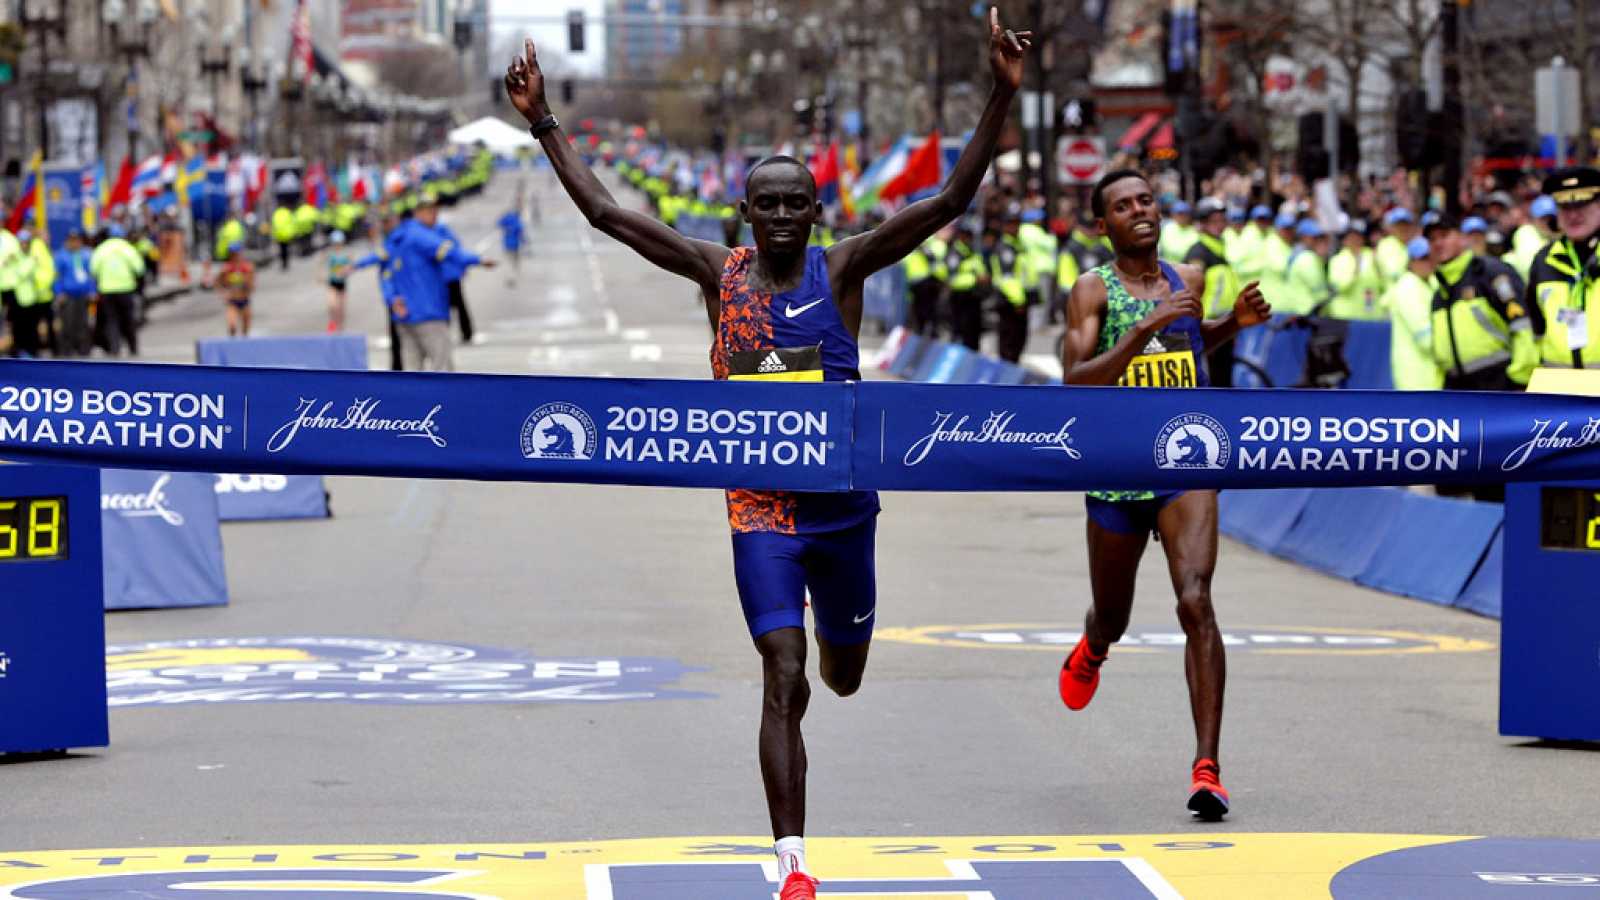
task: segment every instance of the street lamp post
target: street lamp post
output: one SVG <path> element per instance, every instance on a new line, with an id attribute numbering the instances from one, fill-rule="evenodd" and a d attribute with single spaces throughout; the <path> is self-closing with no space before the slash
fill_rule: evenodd
<path id="1" fill-rule="evenodd" d="M 249 46 L 240 51 L 239 69 L 241 90 L 246 94 L 248 106 L 247 143 L 254 151 L 259 145 L 259 118 L 258 95 L 269 85 L 264 63 L 254 61 Z"/>
<path id="2" fill-rule="evenodd" d="M 48 115 L 47 111 L 48 89 L 49 37 L 53 33 L 65 44 L 66 30 L 66 19 L 62 9 L 62 0 L 20 0 L 19 20 L 25 35 L 38 34 L 39 60 L 35 89 L 36 101 L 38 108 L 39 148 L 42 154 L 48 155 Z"/>
<path id="3" fill-rule="evenodd" d="M 127 7 L 124 0 L 103 0 L 102 17 L 111 30 L 113 46 L 126 62 L 129 72 L 127 83 L 127 112 L 126 123 L 130 156 L 137 157 L 140 130 L 138 119 L 137 95 L 138 87 L 138 61 L 150 54 L 150 32 L 158 14 L 156 0 L 136 0 L 136 8 L 132 23 L 126 21 Z"/>
<path id="4" fill-rule="evenodd" d="M 232 68 L 231 49 L 234 38 L 234 30 L 231 25 L 221 31 L 219 43 L 215 44 L 203 40 L 197 44 L 196 51 L 201 75 L 208 78 L 211 95 L 211 108 L 210 112 L 213 128 L 220 128 L 220 99 L 222 76 L 228 73 Z"/>

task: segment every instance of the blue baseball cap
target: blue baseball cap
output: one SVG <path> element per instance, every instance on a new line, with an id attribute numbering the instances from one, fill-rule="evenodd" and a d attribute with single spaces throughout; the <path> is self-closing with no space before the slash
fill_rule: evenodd
<path id="1" fill-rule="evenodd" d="M 1550 195 L 1541 195 L 1532 202 L 1530 209 L 1531 215 L 1537 218 L 1553 217 L 1557 215 L 1558 209 L 1555 201 Z"/>
<path id="2" fill-rule="evenodd" d="M 1269 220 L 1273 218 L 1273 214 L 1270 208 L 1265 205 L 1256 205 L 1250 211 L 1249 216 L 1251 220 Z"/>
<path id="3" fill-rule="evenodd" d="M 1385 226 L 1391 226 L 1398 223 L 1410 223 L 1415 221 L 1410 210 L 1403 207 L 1397 207 L 1388 211 L 1383 218 L 1383 222 Z"/>
<path id="4" fill-rule="evenodd" d="M 1406 244 L 1406 248 L 1409 258 L 1413 260 L 1426 258 L 1430 252 L 1430 245 L 1427 239 L 1422 237 L 1417 237 L 1412 239 Z"/>
<path id="5" fill-rule="evenodd" d="M 1461 226 L 1461 231 L 1463 234 L 1486 233 L 1488 229 L 1487 223 L 1483 218 L 1476 216 L 1470 216 L 1463 220 Z"/>
<path id="6" fill-rule="evenodd" d="M 1238 207 L 1230 207 L 1226 209 L 1227 221 L 1231 223 L 1236 223 L 1245 221 L 1247 217 L 1246 209 Z"/>
<path id="7" fill-rule="evenodd" d="M 1428 210 L 1421 215 L 1420 224 L 1425 228 L 1431 225 L 1438 224 L 1441 220 L 1441 214 L 1434 210 Z"/>
<path id="8" fill-rule="evenodd" d="M 1170 212 L 1174 215 L 1189 214 L 1193 211 L 1188 203 L 1179 199 L 1171 205 Z"/>
<path id="9" fill-rule="evenodd" d="M 122 238 L 126 236 L 126 230 L 122 225 L 113 223 L 108 228 L 108 235 L 113 238 Z"/>
<path id="10" fill-rule="evenodd" d="M 244 249 L 242 242 L 234 241 L 229 244 L 227 249 L 231 253 L 240 252 Z"/>
<path id="11" fill-rule="evenodd" d="M 1039 222 L 1044 219 L 1044 210 L 1036 208 L 1031 208 L 1022 212 L 1021 219 L 1023 222 L 1032 223 Z"/>
<path id="12" fill-rule="evenodd" d="M 1298 216 L 1292 212 L 1283 212 L 1278 214 L 1274 221 L 1274 227 L 1280 229 L 1294 228 L 1298 220 Z"/>
<path id="13" fill-rule="evenodd" d="M 1320 225 L 1313 219 L 1308 218 L 1299 222 L 1296 228 L 1296 232 L 1299 237 L 1308 238 L 1313 238 L 1322 237 L 1324 232 Z"/>

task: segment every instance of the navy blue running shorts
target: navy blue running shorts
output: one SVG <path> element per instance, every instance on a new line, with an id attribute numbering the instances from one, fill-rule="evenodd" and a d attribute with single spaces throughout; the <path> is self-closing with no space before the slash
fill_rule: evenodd
<path id="1" fill-rule="evenodd" d="M 751 638 L 785 627 L 804 628 L 806 591 L 808 587 L 816 630 L 825 641 L 839 646 L 860 644 L 870 640 L 875 620 L 876 593 L 874 556 L 876 516 L 842 530 L 807 534 L 788 534 L 769 532 L 734 533 L 732 537 L 735 579 Z"/>

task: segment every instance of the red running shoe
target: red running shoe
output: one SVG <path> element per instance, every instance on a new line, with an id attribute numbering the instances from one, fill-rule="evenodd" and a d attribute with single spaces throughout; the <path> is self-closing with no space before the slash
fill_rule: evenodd
<path id="1" fill-rule="evenodd" d="M 1093 698 L 1100 679 L 1100 668 L 1106 660 L 1105 655 L 1095 659 L 1091 654 L 1086 639 L 1081 638 L 1063 665 L 1059 675 L 1058 688 L 1061 699 L 1068 708 L 1075 711 L 1085 708 Z"/>
<path id="2" fill-rule="evenodd" d="M 779 900 L 816 900 L 818 880 L 801 872 L 796 871 L 791 873 L 785 881 L 780 891 Z"/>
<path id="3" fill-rule="evenodd" d="M 1220 771 L 1217 763 L 1210 759 L 1200 759 L 1193 766 L 1191 791 L 1186 805 L 1195 817 L 1205 821 L 1220 821 L 1229 811 L 1229 794 L 1220 782 Z"/>

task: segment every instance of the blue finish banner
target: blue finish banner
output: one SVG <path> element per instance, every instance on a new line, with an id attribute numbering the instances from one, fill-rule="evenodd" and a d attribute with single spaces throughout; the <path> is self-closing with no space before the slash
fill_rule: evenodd
<path id="1" fill-rule="evenodd" d="M 0 361 L 0 456 L 16 459 L 191 471 L 309 473 L 822 491 L 846 489 L 992 491 L 1304 487 L 1552 480 L 1600 476 L 1600 402 L 1592 398 L 1508 393 L 1186 390 L 868 383 L 811 384 L 314 371 L 32 361 Z"/>
<path id="2" fill-rule="evenodd" d="M 1508 393 L 1085 388 L 865 383 L 857 385 L 853 476 L 857 486 L 888 490 L 1175 490 L 1196 488 L 1353 486 L 1523 481 L 1600 471 L 1600 402 L 1592 398 Z"/>
<path id="3" fill-rule="evenodd" d="M 844 489 L 848 484 L 851 387 L 845 384 L 793 384 L 320 371 L 136 364 L 0 361 L 0 456 L 16 459 L 190 471 L 397 476 L 698 487 L 752 486 L 812 491 Z"/>

